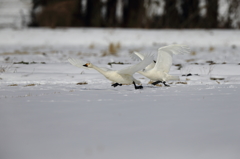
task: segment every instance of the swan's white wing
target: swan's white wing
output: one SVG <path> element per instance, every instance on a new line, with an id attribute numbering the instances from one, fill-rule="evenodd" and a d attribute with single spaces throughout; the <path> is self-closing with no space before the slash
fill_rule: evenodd
<path id="1" fill-rule="evenodd" d="M 158 52 L 158 56 L 157 61 L 154 68 L 155 69 L 163 71 L 167 73 L 170 71 L 170 68 L 172 64 L 172 54 L 169 52 L 164 51 L 160 50 Z"/>
<path id="2" fill-rule="evenodd" d="M 89 68 L 82 66 L 87 63 L 87 62 L 77 59 L 69 57 L 68 59 L 68 63 L 69 62 L 73 65 L 80 68 L 89 69 Z"/>
<path id="3" fill-rule="evenodd" d="M 151 63 L 152 63 L 153 59 L 153 57 L 151 56 L 146 56 L 143 61 L 140 62 L 136 64 L 125 68 L 118 71 L 116 71 L 120 74 L 127 74 L 131 75 L 138 71 L 142 70 L 143 69 Z"/>
<path id="4" fill-rule="evenodd" d="M 153 56 L 153 57 L 155 56 L 151 53 L 141 53 L 134 51 L 134 52 L 130 54 L 131 59 L 137 61 L 142 61 L 145 57 L 149 56 Z"/>
<path id="5" fill-rule="evenodd" d="M 87 68 L 83 66 L 83 65 L 87 63 L 87 62 L 77 59 L 69 57 L 68 59 L 68 63 L 69 62 L 73 65 L 77 67 L 83 68 Z"/>
<path id="6" fill-rule="evenodd" d="M 150 56 L 154 56 L 151 54 L 143 54 L 135 51 L 135 52 L 130 55 L 133 60 L 137 60 L 140 61 L 144 59 L 145 57 Z M 145 70 L 149 70 L 153 68 L 154 68 L 155 64 L 155 62 L 152 62 L 152 63 L 148 65 L 145 69 Z"/>
<path id="7" fill-rule="evenodd" d="M 185 45 L 173 44 L 174 45 L 170 45 L 159 48 L 158 51 L 160 50 L 172 53 L 173 54 L 185 54 L 190 53 L 190 49 L 189 47 Z"/>
<path id="8" fill-rule="evenodd" d="M 155 66 L 155 62 L 153 62 L 147 66 L 144 70 L 147 71 L 153 69 Z"/>
<path id="9" fill-rule="evenodd" d="M 172 55 L 175 54 L 185 54 L 190 53 L 190 48 L 185 45 L 170 45 L 168 46 L 162 47 L 158 49 L 158 55 L 156 64 L 154 68 L 154 69 L 161 70 L 167 73 L 170 71 L 170 68 L 172 64 Z"/>
<path id="10" fill-rule="evenodd" d="M 68 61 L 73 65 L 77 67 L 87 69 L 92 69 L 87 67 L 82 66 L 88 62 L 86 62 L 78 59 L 70 58 L 72 57 L 68 58 Z M 98 67 L 105 71 L 111 71 L 113 70 L 105 67 Z"/>
<path id="11" fill-rule="evenodd" d="M 144 59 L 144 55 L 138 52 L 134 51 L 134 52 L 130 54 L 130 57 L 134 60 L 138 61 L 142 61 Z"/>

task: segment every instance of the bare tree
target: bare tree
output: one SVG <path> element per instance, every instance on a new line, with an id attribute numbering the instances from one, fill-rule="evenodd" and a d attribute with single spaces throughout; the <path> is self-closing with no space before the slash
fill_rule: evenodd
<path id="1" fill-rule="evenodd" d="M 83 26 L 84 22 L 84 21 L 83 17 L 84 19 L 82 12 L 82 0 L 76 0 L 76 8 L 73 13 L 73 18 L 72 25 L 75 26 Z"/>
<path id="2" fill-rule="evenodd" d="M 230 5 L 229 4 L 228 15 L 228 20 L 226 24 L 227 28 L 228 27 L 240 28 L 240 0 L 233 0 L 229 1 Z"/>
<path id="3" fill-rule="evenodd" d="M 86 11 L 85 22 L 86 26 L 100 27 L 101 25 L 101 0 L 87 0 Z"/>
<path id="4" fill-rule="evenodd" d="M 106 26 L 111 27 L 117 26 L 116 13 L 117 4 L 117 0 L 108 0 L 106 4 L 107 9 L 106 12 L 106 21 L 105 19 Z"/>
<path id="5" fill-rule="evenodd" d="M 218 0 L 206 0 L 206 5 L 207 11 L 205 20 L 205 24 L 204 27 L 207 28 L 218 28 L 219 24 L 218 19 Z"/>
<path id="6" fill-rule="evenodd" d="M 179 13 L 176 6 L 177 6 L 177 0 L 165 0 L 165 4 L 164 11 L 163 19 L 164 25 L 162 25 L 166 28 L 179 28 L 180 24 L 180 18 Z"/>
<path id="7" fill-rule="evenodd" d="M 146 18 L 146 14 L 144 4 L 144 0 L 137 0 L 139 1 L 133 0 L 123 0 L 123 22 L 122 26 L 125 27 L 143 27 L 145 18 Z"/>
<path id="8" fill-rule="evenodd" d="M 117 27 L 140 28 L 220 28 L 218 27 L 229 28 L 233 27 L 238 28 L 240 27 L 240 0 L 230 0 L 226 3 L 229 3 L 228 18 L 223 20 L 219 19 L 218 11 L 219 5 L 219 0 L 205 0 L 206 4 L 204 7 L 206 9 L 206 13 L 205 17 L 200 16 L 199 0 L 134 0 L 85 0 L 87 6 L 82 6 L 83 0 L 32 0 L 33 4 L 32 7 L 31 16 L 32 20 L 30 26 L 40 26 L 57 27 L 61 26 L 65 27 L 76 26 L 99 27 Z M 151 13 L 152 5 L 156 8 L 160 8 L 164 6 L 162 14 L 153 14 L 150 16 L 146 13 Z M 121 22 L 118 20 L 117 9 L 121 6 L 122 11 Z M 37 13 L 37 11 L 41 5 L 42 11 Z"/>
<path id="9" fill-rule="evenodd" d="M 184 28 L 194 28 L 199 27 L 200 16 L 199 15 L 199 0 L 182 0 L 181 3 L 181 7 L 182 15 L 181 22 L 182 20 L 181 27 Z"/>

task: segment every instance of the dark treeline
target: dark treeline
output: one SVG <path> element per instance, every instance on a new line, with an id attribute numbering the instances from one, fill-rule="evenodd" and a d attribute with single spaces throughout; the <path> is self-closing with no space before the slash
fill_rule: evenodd
<path id="1" fill-rule="evenodd" d="M 57 27 L 77 27 L 81 26 L 86 27 L 114 27 L 137 28 L 232 28 L 233 20 L 240 18 L 237 14 L 240 4 L 240 0 L 232 0 L 228 1 L 229 5 L 225 18 L 220 18 L 218 13 L 219 5 L 219 0 L 205 0 L 204 5 L 200 5 L 200 0 L 33 0 L 32 14 L 31 12 L 32 20 L 30 26 L 40 26 L 56 28 Z M 161 8 L 162 5 L 162 11 L 159 15 L 154 13 L 154 7 Z M 239 28 L 240 24 L 235 24 L 235 28 Z"/>

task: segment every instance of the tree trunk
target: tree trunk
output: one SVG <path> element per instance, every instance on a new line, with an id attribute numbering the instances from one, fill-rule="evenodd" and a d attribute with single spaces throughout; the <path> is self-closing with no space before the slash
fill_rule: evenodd
<path id="1" fill-rule="evenodd" d="M 101 0 L 87 0 L 86 13 L 85 20 L 86 26 L 100 27 L 101 25 Z"/>
<path id="2" fill-rule="evenodd" d="M 182 13 L 182 17 L 181 22 L 182 20 L 181 27 L 186 28 L 194 28 L 199 27 L 200 16 L 199 13 L 200 9 L 199 11 L 199 0 L 182 0 L 181 7 Z"/>
<path id="3" fill-rule="evenodd" d="M 107 6 L 106 17 L 106 26 L 109 27 L 113 27 L 117 26 L 116 21 L 117 23 L 116 18 L 117 18 L 116 16 L 117 0 L 108 0 L 106 6 L 107 4 L 106 8 Z"/>
<path id="4" fill-rule="evenodd" d="M 74 26 L 83 26 L 84 22 L 82 11 L 82 0 L 76 0 L 76 8 L 73 13 L 73 17 L 72 24 Z"/>
<path id="5" fill-rule="evenodd" d="M 146 16 L 145 13 L 144 0 L 137 0 L 139 1 L 131 0 L 123 0 L 123 27 L 127 27 L 136 28 L 142 27 Z"/>
<path id="6" fill-rule="evenodd" d="M 204 27 L 209 28 L 217 28 L 218 26 L 218 0 L 206 0 L 206 4 L 207 10 L 206 18 L 205 23 L 206 21 L 206 26 Z"/>
<path id="7" fill-rule="evenodd" d="M 176 3 L 177 5 L 177 0 L 165 0 L 165 4 L 164 11 L 163 19 L 164 25 L 162 25 L 166 28 L 179 28 L 180 26 L 180 18 L 179 14 L 177 10 Z"/>

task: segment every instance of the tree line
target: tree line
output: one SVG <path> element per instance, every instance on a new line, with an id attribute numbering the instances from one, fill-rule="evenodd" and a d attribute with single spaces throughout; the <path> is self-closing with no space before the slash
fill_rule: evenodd
<path id="1" fill-rule="evenodd" d="M 31 22 L 28 26 L 37 27 L 49 27 L 53 28 L 58 27 L 113 27 L 136 28 L 234 28 L 232 27 L 239 28 L 240 26 L 239 20 L 240 0 L 230 0 L 225 2 L 229 4 L 224 17 L 219 17 L 219 0 L 204 0 L 204 4 L 200 5 L 200 0 L 33 0 L 31 15 Z M 157 13 L 156 10 L 160 10 L 161 13 Z"/>

